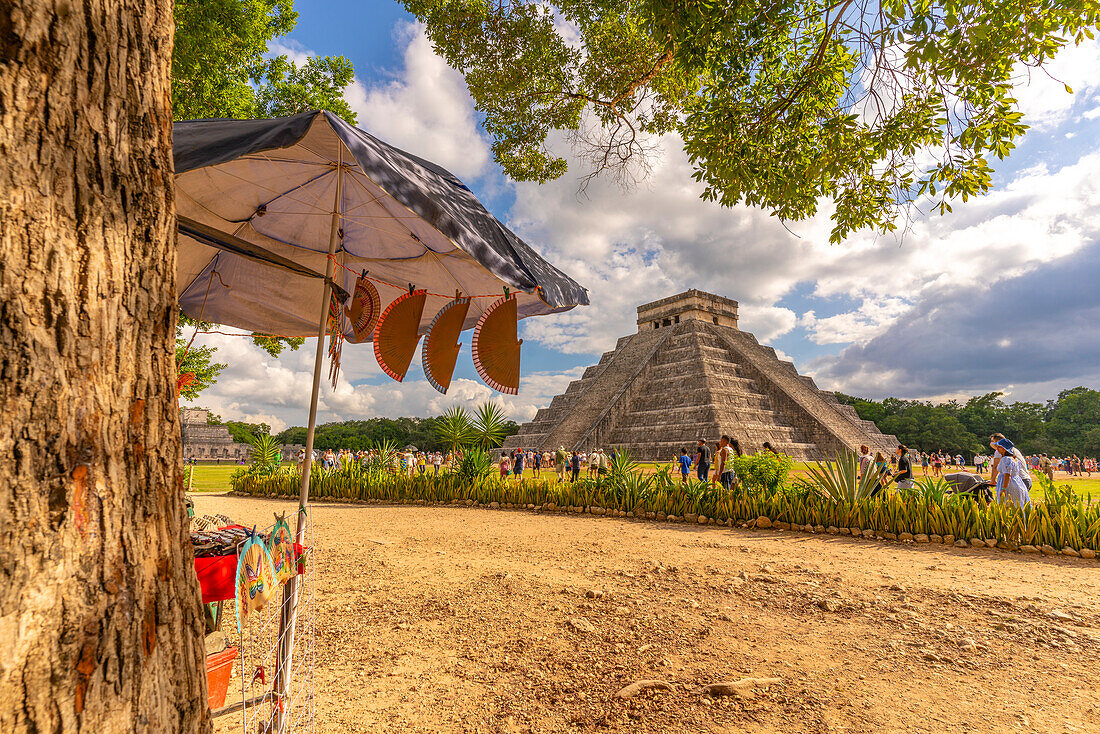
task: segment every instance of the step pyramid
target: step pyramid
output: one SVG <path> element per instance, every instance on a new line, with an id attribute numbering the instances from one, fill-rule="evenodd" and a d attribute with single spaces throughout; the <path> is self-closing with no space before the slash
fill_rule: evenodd
<path id="1" fill-rule="evenodd" d="M 856 450 L 861 443 L 888 453 L 898 445 L 895 437 L 882 434 L 872 422 L 861 420 L 851 406 L 841 405 L 833 393 L 820 390 L 809 377 L 800 376 L 791 362 L 781 361 L 772 348 L 760 345 L 752 334 L 737 328 L 737 302 L 696 289 L 638 307 L 638 333 L 618 339 L 615 349 L 602 355 L 601 359 L 505 442 L 504 448 L 591 450 L 597 448 L 625 450 L 641 461 L 668 461 L 685 447 L 691 453 L 700 437 L 713 444 L 724 433 L 738 440 L 747 453 L 762 449 L 764 442 L 800 460 L 829 458 L 844 448 Z"/>

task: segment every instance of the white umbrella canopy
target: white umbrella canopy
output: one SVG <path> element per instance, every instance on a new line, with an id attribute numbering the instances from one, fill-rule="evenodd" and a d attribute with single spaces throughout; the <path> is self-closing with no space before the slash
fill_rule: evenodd
<path id="1" fill-rule="evenodd" d="M 436 313 L 457 294 L 474 297 L 463 328 L 472 328 L 484 310 L 509 289 L 516 294 L 520 317 L 559 312 L 588 303 L 586 290 L 551 265 L 491 215 L 460 180 L 442 168 L 385 144 L 327 112 L 310 112 L 274 120 L 200 120 L 175 123 L 176 205 L 181 218 L 247 242 L 319 274 L 328 271 L 330 246 L 334 256 L 333 284 L 347 293 L 353 291 L 356 278 L 365 271 L 375 283 L 384 308 L 411 286 L 429 291 L 419 330 L 426 331 Z M 189 317 L 287 337 L 315 335 L 324 298 L 323 283 L 314 278 L 273 274 L 269 264 L 211 244 L 181 227 L 177 265 L 177 289 L 181 308 Z M 338 213 L 339 227 L 333 227 L 333 211 Z"/>
<path id="2" fill-rule="evenodd" d="M 200 120 L 174 124 L 175 191 L 178 220 L 177 291 L 180 308 L 190 317 L 278 336 L 317 336 L 313 381 L 295 541 L 303 543 L 317 415 L 319 387 L 330 292 L 343 302 L 364 270 L 375 281 L 383 309 L 412 287 L 429 291 L 417 333 L 425 332 L 441 308 L 458 295 L 472 298 L 463 328 L 473 328 L 481 315 L 509 290 L 515 295 L 519 317 L 560 312 L 588 302 L 586 290 L 544 260 L 491 215 L 460 180 L 442 168 L 385 144 L 327 112 L 310 112 L 274 120 Z M 290 578 L 284 586 L 275 687 L 282 700 L 291 700 L 291 676 L 298 603 L 297 577 Z M 345 335 L 352 336 L 349 318 Z"/>

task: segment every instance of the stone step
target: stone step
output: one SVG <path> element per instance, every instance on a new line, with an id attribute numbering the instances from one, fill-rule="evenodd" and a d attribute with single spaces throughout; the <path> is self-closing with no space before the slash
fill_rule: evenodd
<path id="1" fill-rule="evenodd" d="M 575 446 L 633 378 L 649 361 L 653 352 L 659 348 L 671 334 L 672 330 L 653 330 L 620 339 L 614 357 L 603 366 L 588 387 L 584 390 L 576 404 L 562 418 L 544 439 L 549 445 L 561 445 L 571 448 Z"/>
<path id="2" fill-rule="evenodd" d="M 767 441 L 779 440 L 795 442 L 802 440 L 800 433 L 793 427 L 747 422 L 730 422 L 723 419 L 718 425 L 720 430 L 715 430 L 714 423 L 697 421 L 676 421 L 670 420 L 660 426 L 661 436 L 667 431 L 689 430 L 691 435 L 712 432 L 717 434 L 726 433 L 739 440 L 760 443 Z M 636 424 L 623 424 L 615 427 L 611 433 L 611 437 L 630 436 L 638 440 L 657 435 L 654 425 Z"/>
<path id="3" fill-rule="evenodd" d="M 775 410 L 740 407 L 726 407 L 719 404 L 709 403 L 704 404 L 669 405 L 654 407 L 636 407 L 632 404 L 630 410 L 620 421 L 620 425 L 648 425 L 658 428 L 666 421 L 681 421 L 685 417 L 703 414 L 739 422 L 787 426 L 780 414 Z"/>
<path id="4" fill-rule="evenodd" d="M 620 451 L 627 451 L 636 461 L 666 463 L 673 462 L 682 449 L 687 449 L 690 455 L 698 445 L 695 439 L 681 441 L 674 440 L 654 442 L 611 442 L 611 446 Z M 779 452 L 789 455 L 797 461 L 820 460 L 826 457 L 820 456 L 816 444 L 800 442 L 786 442 L 772 441 L 772 445 Z M 743 450 L 747 455 L 762 450 L 762 446 L 748 446 L 742 445 Z M 714 441 L 708 441 L 713 447 Z"/>

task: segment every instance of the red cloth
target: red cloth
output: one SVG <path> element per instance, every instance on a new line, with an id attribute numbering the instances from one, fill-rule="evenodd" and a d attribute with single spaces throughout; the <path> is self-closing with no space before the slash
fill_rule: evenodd
<path id="1" fill-rule="evenodd" d="M 203 603 L 210 603 L 235 599 L 235 579 L 238 560 L 236 554 L 225 556 L 203 557 L 195 558 L 195 568 L 200 584 Z"/>
<path id="2" fill-rule="evenodd" d="M 235 596 L 235 581 L 238 559 L 236 554 L 227 556 L 201 557 L 195 558 L 195 568 L 200 583 L 203 604 L 212 603 L 219 601 L 233 600 Z M 303 554 L 303 546 L 295 543 L 295 555 L 300 559 Z M 303 564 L 299 564 L 298 574 L 304 574 Z"/>

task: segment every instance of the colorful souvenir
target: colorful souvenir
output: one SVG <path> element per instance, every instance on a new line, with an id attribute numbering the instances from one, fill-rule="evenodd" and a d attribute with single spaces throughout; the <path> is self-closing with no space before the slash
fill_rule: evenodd
<path id="1" fill-rule="evenodd" d="M 271 531 L 269 539 L 269 547 L 276 583 L 284 583 L 295 575 L 296 569 L 296 557 L 293 537 L 284 512 L 282 515 L 275 515 L 275 523 Z"/>
<path id="2" fill-rule="evenodd" d="M 422 364 L 426 378 L 433 387 L 445 395 L 451 381 L 461 344 L 457 341 L 465 321 L 470 305 L 470 298 L 457 298 L 448 303 L 435 317 L 424 340 L 422 351 Z"/>
<path id="3" fill-rule="evenodd" d="M 240 548 L 236 574 L 236 605 L 238 631 L 242 630 L 252 614 L 261 610 L 274 593 L 276 585 L 270 554 L 263 540 L 253 532 Z"/>
<path id="4" fill-rule="evenodd" d="M 426 290 L 413 290 L 410 286 L 410 291 L 394 300 L 381 315 L 373 340 L 375 355 L 380 366 L 388 375 L 397 381 L 402 381 L 414 356 L 419 338 L 419 327 L 427 295 Z"/>
<path id="5" fill-rule="evenodd" d="M 517 338 L 518 322 L 517 300 L 507 294 L 488 308 L 478 320 L 472 339 L 472 356 L 477 371 L 486 384 L 501 393 L 518 394 L 520 370 L 520 348 L 522 341 Z"/>
<path id="6" fill-rule="evenodd" d="M 354 338 L 349 340 L 353 343 L 360 343 L 370 340 L 373 335 L 381 313 L 381 303 L 380 296 L 376 287 L 366 276 L 365 271 L 357 280 L 348 313 L 354 334 Z"/>

